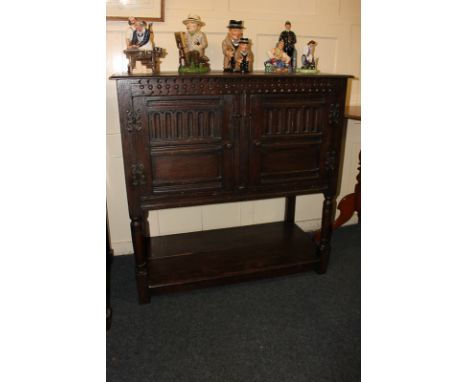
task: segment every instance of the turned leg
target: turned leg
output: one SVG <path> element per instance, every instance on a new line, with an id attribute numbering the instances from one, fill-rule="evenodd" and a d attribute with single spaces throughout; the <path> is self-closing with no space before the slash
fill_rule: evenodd
<path id="1" fill-rule="evenodd" d="M 357 182 L 355 186 L 354 193 L 349 194 L 342 198 L 338 205 L 337 209 L 340 211 L 340 214 L 333 224 L 333 230 L 334 230 L 340 227 L 349 220 L 350 220 L 356 211 L 358 215 L 359 223 L 361 218 L 361 153 L 359 153 L 359 161 L 358 174 L 356 178 Z M 322 233 L 320 229 L 315 234 L 314 240 L 318 243 L 320 243 Z"/>
<path id="2" fill-rule="evenodd" d="M 134 69 L 136 68 L 136 59 L 133 58 L 133 56 L 130 60 L 129 67 L 129 73 L 127 74 L 132 74 Z"/>
<path id="3" fill-rule="evenodd" d="M 333 220 L 334 213 L 336 204 L 336 195 L 325 195 L 325 199 L 323 204 L 321 232 L 318 250 L 318 254 L 320 259 L 320 263 L 318 264 L 317 271 L 320 274 L 325 273 L 327 269 L 331 247 L 330 243 L 331 239 Z"/>
<path id="4" fill-rule="evenodd" d="M 286 196 L 285 211 L 285 220 L 286 222 L 294 224 L 295 220 L 295 212 L 296 200 L 296 196 L 288 196 L 287 198 Z"/>
<path id="5" fill-rule="evenodd" d="M 144 233 L 146 229 L 147 219 L 147 213 L 143 216 L 136 216 L 131 218 L 131 228 L 135 259 L 136 271 L 136 276 L 138 295 L 139 303 L 144 304 L 149 303 L 150 299 L 148 285 L 148 274 L 146 256 Z"/>
<path id="6" fill-rule="evenodd" d="M 157 62 L 158 58 L 155 53 L 156 52 L 152 52 L 152 71 L 153 73 L 157 73 Z"/>

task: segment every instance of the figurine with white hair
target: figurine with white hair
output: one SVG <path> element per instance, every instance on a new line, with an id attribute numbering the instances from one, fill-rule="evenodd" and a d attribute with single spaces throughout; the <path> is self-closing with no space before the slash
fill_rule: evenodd
<path id="1" fill-rule="evenodd" d="M 201 31 L 201 27 L 205 25 L 200 16 L 191 13 L 183 22 L 186 27 L 187 32 L 175 32 L 176 43 L 179 50 L 179 72 L 183 73 L 187 72 L 196 73 L 204 73 L 210 71 L 209 63 L 209 59 L 205 54 L 205 50 L 208 45 L 206 35 Z"/>

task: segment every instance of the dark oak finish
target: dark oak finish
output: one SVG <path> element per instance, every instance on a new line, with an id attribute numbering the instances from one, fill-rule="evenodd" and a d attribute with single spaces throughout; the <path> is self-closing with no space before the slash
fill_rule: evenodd
<path id="1" fill-rule="evenodd" d="M 215 285 L 226 282 L 235 282 L 255 278 L 287 274 L 304 270 L 311 270 L 319 260 L 316 254 L 316 247 L 312 237 L 301 230 L 294 224 L 285 224 L 281 222 L 249 226 L 158 237 L 148 239 L 148 266 L 150 275 L 149 284 L 152 293 L 184 290 L 195 287 Z"/>
<path id="2" fill-rule="evenodd" d="M 295 216 L 296 200 L 296 196 L 287 196 L 286 199 L 285 212 L 285 216 L 284 221 L 290 223 L 294 223 L 295 221 Z"/>
<path id="3" fill-rule="evenodd" d="M 361 153 L 359 153 L 359 165 L 358 169 L 357 182 L 353 193 L 347 195 L 342 198 L 337 207 L 340 212 L 338 217 L 333 224 L 333 230 L 337 229 L 351 219 L 355 212 L 357 212 L 360 222 L 361 214 Z M 361 120 L 361 106 L 354 106 L 352 107 L 346 107 L 345 112 L 345 119 Z M 315 239 L 318 244 L 321 239 L 321 232 L 320 230 L 315 233 Z"/>
<path id="4" fill-rule="evenodd" d="M 149 302 L 150 294 L 271 276 L 307 270 L 313 267 L 320 273 L 326 272 L 330 250 L 331 227 L 335 208 L 344 129 L 344 106 L 348 75 L 306 75 L 252 73 L 247 75 L 213 72 L 203 75 L 180 75 L 172 72 L 155 75 L 114 75 L 117 85 L 128 201 L 135 254 L 137 284 L 140 304 Z M 286 196 L 285 222 L 150 238 L 147 219 L 148 210 Z M 322 192 L 325 196 L 322 225 L 322 237 L 318 246 L 294 224 L 296 195 Z"/>

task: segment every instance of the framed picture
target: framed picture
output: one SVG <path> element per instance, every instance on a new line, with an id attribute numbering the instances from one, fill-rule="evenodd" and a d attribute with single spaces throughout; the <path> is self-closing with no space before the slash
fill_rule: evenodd
<path id="1" fill-rule="evenodd" d="M 161 22 L 164 21 L 164 0 L 106 0 L 106 20 L 128 21 L 128 17 L 132 16 L 147 21 L 157 21 Z"/>

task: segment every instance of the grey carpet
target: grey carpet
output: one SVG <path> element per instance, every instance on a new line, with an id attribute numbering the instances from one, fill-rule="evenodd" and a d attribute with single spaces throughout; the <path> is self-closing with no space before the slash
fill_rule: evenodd
<path id="1" fill-rule="evenodd" d="M 138 306 L 133 271 L 133 258 L 129 256 L 115 256 L 112 271 L 112 300 L 113 316 L 112 327 L 107 336 L 107 381 L 112 382 L 258 382 L 354 382 L 360 380 L 360 225 L 342 227 L 333 234 L 332 251 L 328 272 L 324 275 L 309 273 L 154 297 L 149 305 Z"/>

